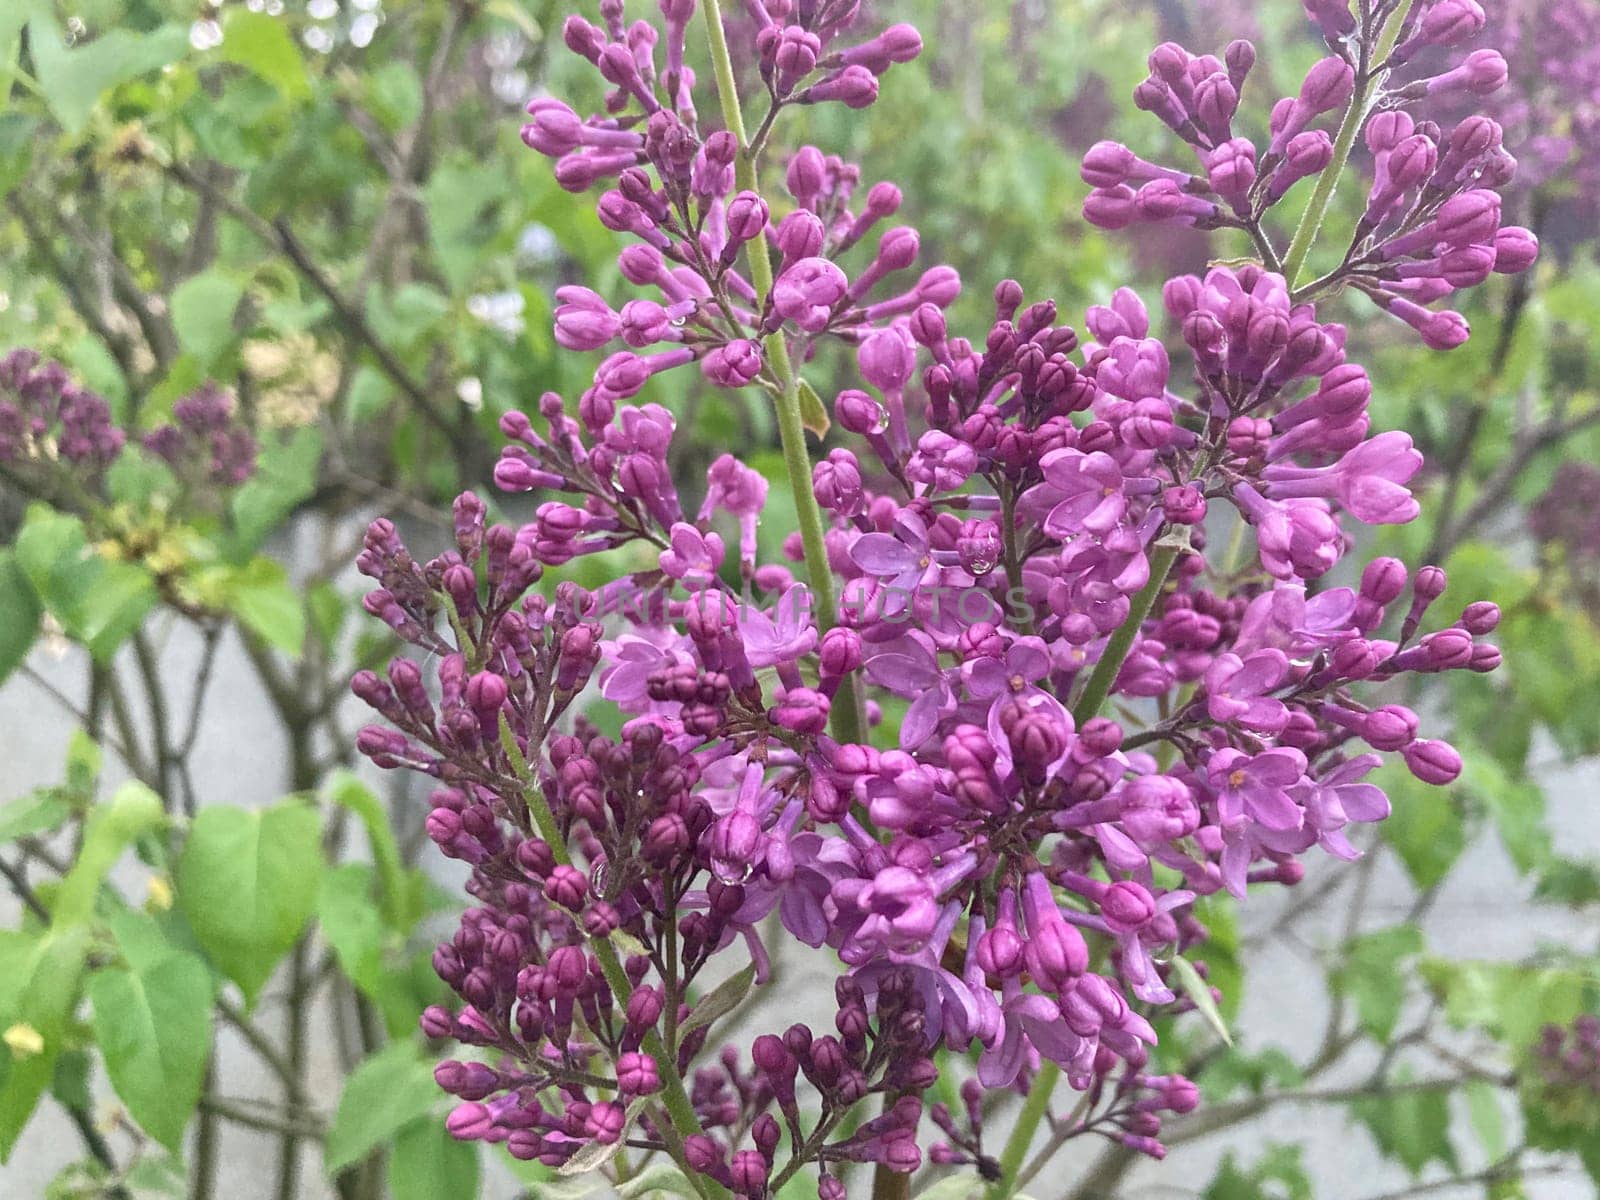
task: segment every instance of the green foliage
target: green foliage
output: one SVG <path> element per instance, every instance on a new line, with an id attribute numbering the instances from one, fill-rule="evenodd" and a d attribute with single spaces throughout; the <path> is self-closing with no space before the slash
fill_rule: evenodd
<path id="1" fill-rule="evenodd" d="M 154 961 L 129 968 L 107 967 L 92 973 L 86 987 L 93 1006 L 93 1032 L 115 1090 L 139 1125 L 176 1153 L 182 1150 L 183 1135 L 198 1100 L 210 1049 L 213 982 L 206 965 L 191 954 L 175 951 Z"/>
<path id="2" fill-rule="evenodd" d="M 96 658 L 105 660 L 134 632 L 159 599 L 149 573 L 137 564 L 107 559 L 91 541 L 82 520 L 38 504 L 31 506 L 13 547 L 15 563 L 43 609 L 55 617 L 70 636 L 83 643 Z"/>
<path id="3" fill-rule="evenodd" d="M 396 1044 L 361 1063 L 345 1082 L 325 1148 L 325 1167 L 331 1175 L 366 1155 L 369 1150 L 426 1120 L 443 1098 L 433 1079 L 431 1064 L 423 1059 L 411 1045 Z"/>
<path id="4" fill-rule="evenodd" d="M 287 801 L 258 812 L 223 806 L 206 808 L 195 820 L 177 865 L 177 899 L 198 940 L 216 966 L 236 983 L 252 1003 L 278 962 L 294 944 L 314 910 L 322 864 L 320 814 L 299 801 Z"/>
<path id="5" fill-rule="evenodd" d="M 1274 1143 L 1262 1157 L 1247 1168 L 1241 1166 L 1232 1151 L 1226 1155 L 1203 1196 L 1203 1200 L 1309 1200 L 1313 1193 L 1310 1181 L 1301 1162 L 1301 1152 L 1298 1146 Z"/>
<path id="6" fill-rule="evenodd" d="M 1351 1105 L 1352 1114 L 1369 1132 L 1384 1155 L 1401 1163 L 1414 1175 L 1419 1175 L 1430 1162 L 1437 1161 L 1453 1171 L 1457 1168 L 1457 1156 L 1449 1137 L 1450 1111 L 1448 1094 L 1444 1089 L 1407 1091 L 1398 1088 L 1392 1093 L 1362 1098 Z M 1402 1086 L 1405 1081 L 1402 1075 L 1397 1080 Z"/>
<path id="7" fill-rule="evenodd" d="M 1405 965 L 1424 950 L 1422 934 L 1414 925 L 1401 925 L 1357 937 L 1349 943 L 1331 981 L 1336 991 L 1353 999 L 1361 1026 L 1376 1041 L 1383 1043 L 1393 1034 L 1407 995 L 1409 974 Z"/>

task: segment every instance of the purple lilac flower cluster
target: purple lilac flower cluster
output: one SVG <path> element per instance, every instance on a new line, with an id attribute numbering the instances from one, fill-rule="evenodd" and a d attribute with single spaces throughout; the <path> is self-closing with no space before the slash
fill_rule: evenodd
<path id="1" fill-rule="evenodd" d="M 1536 1098 L 1542 1120 L 1592 1131 L 1600 1128 L 1600 1016 L 1582 1013 L 1567 1026 L 1545 1025 L 1532 1049 L 1525 1085 Z"/>
<path id="2" fill-rule="evenodd" d="M 1565 0 L 1537 4 L 1527 0 L 1505 0 L 1489 7 L 1487 36 L 1499 47 L 1512 67 L 1508 85 L 1489 100 L 1489 111 L 1524 152 L 1517 183 L 1521 187 L 1536 187 L 1563 176 L 1578 184 L 1575 198 L 1587 208 L 1600 180 L 1600 5 L 1593 0 Z"/>
<path id="3" fill-rule="evenodd" d="M 195 392 L 176 401 L 173 407 L 173 420 L 143 435 L 143 446 L 176 469 L 192 467 L 207 481 L 220 486 L 237 486 L 250 477 L 256 467 L 257 445 L 254 435 L 237 420 L 235 401 L 231 395 L 215 383 L 208 382 Z"/>
<path id="4" fill-rule="evenodd" d="M 1163 288 L 1172 350 L 1129 288 L 1087 312 L 1083 336 L 1008 280 L 994 289 L 994 319 L 969 338 L 947 328 L 956 273 L 934 266 L 910 289 L 873 301 L 868 293 L 917 257 L 916 232 L 892 228 L 853 280 L 836 261 L 901 202 L 882 182 L 853 207 L 861 170 L 806 146 L 788 157 L 783 188 L 762 193 L 754 159 L 769 133 L 700 132 L 682 52 L 693 3 L 663 0 L 667 69 L 657 74 L 658 32 L 606 1 L 604 28 L 573 18 L 565 36 L 616 88 L 603 114 L 581 119 L 553 100 L 535 100 L 524 136 L 573 188 L 611 177 L 601 218 L 634 239 L 620 254 L 623 278 L 655 297 L 623 303 L 569 288 L 554 319 L 564 347 L 611 353 L 575 405 L 546 393 L 534 416 L 506 413 L 500 487 L 543 494 L 526 524 L 492 524 L 476 495 L 456 501 L 454 548 L 419 562 L 385 519 L 372 524 L 358 567 L 377 583 L 365 607 L 422 654 L 356 677 L 353 690 L 385 719 L 358 737 L 376 765 L 419 771 L 435 783 L 427 832 L 446 854 L 470 864 L 472 907 L 434 962 L 461 1005 L 427 1011 L 424 1031 L 477 1048 L 474 1060 L 441 1063 L 438 1082 L 461 1099 L 448 1128 L 567 1171 L 596 1170 L 620 1146 L 669 1154 L 701 1196 L 767 1197 L 804 1169 L 836 1200 L 849 1163 L 908 1173 L 924 1161 L 1002 1172 L 983 1131 L 983 1092 L 1069 1087 L 1082 1095 L 1067 1128 L 1160 1156 L 1163 1116 L 1195 1107 L 1192 1083 L 1151 1069 L 1152 1020 L 1204 1002 L 1202 897 L 1302 879 L 1306 852 L 1356 857 L 1351 830 L 1390 811 L 1368 774 L 1391 752 L 1425 783 L 1453 781 L 1461 758 L 1373 689 L 1400 674 L 1495 669 L 1493 603 L 1430 620 L 1445 574 L 1380 557 L 1325 587 L 1360 526 L 1411 521 L 1420 456 L 1404 432 L 1371 433 L 1372 383 L 1331 324 L 1269 264 L 1220 267 Z M 697 361 L 711 386 L 762 386 L 785 414 L 799 392 L 791 372 L 829 342 L 854 352 L 861 383 L 833 397 L 841 441 L 798 482 L 802 521 L 781 562 L 762 561 L 757 534 L 769 484 L 731 454 L 713 462 L 692 518 L 669 471 L 673 415 L 636 397 L 654 372 Z M 832 1029 L 795 1024 L 756 1036 L 745 1060 L 711 1023 L 725 1006 L 711 981 L 766 982 L 770 922 L 825 961 L 834 979 Z M 752 3 L 773 112 L 849 72 L 899 61 L 885 49 L 828 52 L 853 4 Z M 1148 103 L 1206 142 L 1225 143 L 1211 63 L 1165 47 Z M 633 543 L 651 548 L 652 564 L 588 593 L 569 582 L 535 591 L 546 569 Z M 1278 120 L 1265 178 L 1339 85 L 1337 79 Z M 960 1114 L 924 1098 L 970 1052 Z M 1429 185 L 1407 256 L 1445 223 Z M 1339 36 L 1362 64 L 1379 27 L 1364 20 Z M 1242 74 L 1254 52 L 1236 44 L 1221 75 Z M 619 717 L 620 732 L 603 735 L 590 705 Z"/>
<path id="5" fill-rule="evenodd" d="M 126 442 L 126 433 L 115 425 L 109 406 L 102 397 L 76 385 L 64 365 L 43 359 L 33 350 L 15 349 L 0 359 L 0 461 L 12 467 L 30 460 L 61 462 L 89 474 L 101 473 L 121 452 Z"/>
<path id="6" fill-rule="evenodd" d="M 1499 51 L 1479 48 L 1435 74 L 1401 83 L 1392 77 L 1425 51 L 1456 48 L 1478 37 L 1486 17 L 1476 0 L 1389 1 L 1363 5 L 1358 18 L 1346 0 L 1304 0 L 1331 53 L 1308 70 L 1298 93 L 1272 105 L 1266 144 L 1260 145 L 1235 129 L 1243 87 L 1256 59 L 1250 42 L 1233 41 L 1220 59 L 1166 42 L 1150 55 L 1150 75 L 1134 92 L 1136 106 L 1157 116 L 1195 151 L 1198 172 L 1148 162 L 1117 142 L 1099 142 L 1085 157 L 1081 174 L 1093 189 L 1084 205 L 1087 220 L 1117 230 L 1135 222 L 1173 222 L 1203 229 L 1232 228 L 1248 232 L 1269 267 L 1299 267 L 1299 234 L 1281 260 L 1265 223 L 1271 210 L 1299 184 L 1341 171 L 1358 130 L 1371 154 L 1371 179 L 1364 210 L 1338 263 L 1324 277 L 1292 293 L 1297 302 L 1339 285 L 1358 291 L 1413 328 L 1430 348 L 1451 349 L 1468 339 L 1468 323 L 1457 311 L 1427 307 L 1456 291 L 1480 285 L 1493 273 L 1515 274 L 1531 266 L 1538 254 L 1538 239 L 1524 227 L 1502 224 L 1501 190 L 1517 169 L 1498 122 L 1480 114 L 1460 120 L 1447 130 L 1411 114 L 1421 102 L 1459 95 L 1488 97 L 1507 83 L 1507 63 Z M 1314 234 L 1319 207 L 1302 229 Z M 1338 123 L 1337 137 L 1321 126 Z"/>
<path id="7" fill-rule="evenodd" d="M 58 362 L 45 360 L 34 350 L 16 348 L 0 359 L 0 464 L 24 472 L 68 470 L 82 482 L 98 480 L 130 443 L 130 432 L 116 424 L 106 399 L 74 383 L 67 369 Z M 213 383 L 175 402 L 172 421 L 132 440 L 179 471 L 218 486 L 238 485 L 255 471 L 257 447 L 253 435 L 237 420 L 232 397 Z"/>

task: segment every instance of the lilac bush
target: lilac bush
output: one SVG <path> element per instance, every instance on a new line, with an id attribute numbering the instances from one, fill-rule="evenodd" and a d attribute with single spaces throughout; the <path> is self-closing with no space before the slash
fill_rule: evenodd
<path id="1" fill-rule="evenodd" d="M 1464 46 L 1484 21 L 1474 0 L 1307 5 L 1330 50 L 1251 142 L 1233 124 L 1256 52 L 1236 41 L 1219 57 L 1161 45 L 1135 98 L 1197 152 L 1198 174 L 1101 142 L 1084 161 L 1090 220 L 1111 227 L 1152 220 L 1242 231 L 1259 256 L 1168 281 L 1161 298 L 1176 364 L 1141 298 L 1126 287 L 1086 313 L 1081 334 L 1009 280 L 995 286 L 993 321 L 963 337 L 945 319 L 961 283 L 948 267 L 924 266 L 897 187 L 816 147 L 774 148 L 787 109 L 824 102 L 865 109 L 921 41 L 907 25 L 856 38 L 851 0 L 748 3 L 761 116 L 747 127 L 717 0 L 661 0 L 661 25 L 625 22 L 619 0 L 603 0 L 600 25 L 572 16 L 564 40 L 610 84 L 603 113 L 536 98 L 522 136 L 572 191 L 601 186 L 600 220 L 630 239 L 618 262 L 635 295 L 622 303 L 576 285 L 558 293 L 556 340 L 572 353 L 608 351 L 575 405 L 553 393 L 504 419 L 498 486 L 542 497 L 528 524 L 495 524 L 472 493 L 455 502 L 455 548 L 423 563 L 384 519 L 372 524 L 358 565 L 377 582 L 365 607 L 422 655 L 355 678 L 354 691 L 385 719 L 358 739 L 374 763 L 431 777 L 431 839 L 471 868 L 472 906 L 433 963 L 462 1004 L 425 1013 L 424 1032 L 473 1049 L 436 1072 L 457 1098 L 448 1129 L 569 1173 L 601 1170 L 620 1149 L 668 1155 L 697 1195 L 765 1197 L 805 1171 L 834 1200 L 852 1164 L 875 1164 L 878 1195 L 927 1160 L 1011 1195 L 1068 1140 L 1091 1133 L 1160 1157 L 1163 1116 L 1195 1108 L 1195 1085 L 1152 1066 L 1153 1019 L 1192 1011 L 1216 1022 L 1199 900 L 1301 879 L 1309 852 L 1354 858 L 1349 827 L 1386 818 L 1390 802 L 1367 776 L 1390 753 L 1430 785 L 1454 780 L 1461 757 L 1383 693 L 1395 676 L 1496 668 L 1494 603 L 1438 615 L 1444 572 L 1383 557 L 1355 565 L 1362 527 L 1410 522 L 1421 457 L 1404 431 L 1373 432 L 1372 383 L 1318 303 L 1357 290 L 1444 351 L 1469 336 L 1461 316 L 1430 304 L 1534 261 L 1534 235 L 1502 224 L 1499 193 L 1515 166 L 1494 120 L 1471 116 L 1447 130 L 1411 111 L 1443 92 L 1492 92 L 1507 76 L 1498 54 Z M 639 398 L 654 374 L 696 366 L 712 388 L 761 388 L 774 402 L 800 527 L 769 562 L 757 536 L 769 482 L 732 454 L 717 459 L 696 497 L 672 473 L 673 414 Z M 771 917 L 833 977 L 833 1025 L 723 1038 L 715 1022 L 768 976 Z M 1366 211 L 1316 279 L 1300 281 L 1357 136 L 1373 151 Z M 830 423 L 801 369 L 834 344 L 853 352 L 860 382 L 832 397 L 839 438 L 813 463 L 805 439 Z M 548 569 L 625 547 L 644 548 L 650 563 L 594 590 L 537 587 Z M 699 112 L 687 38 L 697 23 L 707 32 L 721 129 Z M 986 1107 L 1005 1090 L 1027 1097 L 1003 1146 L 985 1135 Z M 1455 63 L 1414 79 L 1400 69 L 1441 46 Z M 1303 212 L 1282 250 L 1279 215 L 1298 202 Z M 1057 1136 L 1025 1161 L 1048 1114 Z"/>

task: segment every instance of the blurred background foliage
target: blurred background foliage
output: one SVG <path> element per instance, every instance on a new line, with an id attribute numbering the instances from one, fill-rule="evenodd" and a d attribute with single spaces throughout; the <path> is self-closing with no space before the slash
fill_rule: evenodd
<path id="1" fill-rule="evenodd" d="M 584 387 L 593 362 L 553 345 L 552 291 L 570 281 L 618 294 L 617 241 L 517 138 L 519 109 L 533 93 L 581 94 L 594 83 L 566 61 L 556 0 L 6 0 L 0 27 L 0 349 L 26 345 L 63 362 L 135 432 L 169 419 L 174 401 L 212 379 L 232 392 L 262 448 L 260 471 L 240 489 L 200 493 L 156 469 L 119 471 L 96 496 L 0 474 L 0 677 L 55 697 L 53 721 L 77 726 L 61 781 L 29 792 L 0 784 L 0 861 L 17 916 L 0 940 L 0 1153 L 65 1162 L 50 1197 L 245 1195 L 216 1131 L 235 1123 L 277 1144 L 258 1195 L 370 1197 L 507 1195 L 519 1186 L 446 1137 L 415 1017 L 436 996 L 426 918 L 442 903 L 412 797 L 374 792 L 355 775 L 344 681 L 393 649 L 361 609 L 349 566 L 367 519 L 388 512 L 428 546 L 447 537 L 446 501 L 463 487 L 487 488 L 500 412 Z M 1315 871 L 1262 928 L 1241 929 L 1228 902 L 1209 902 L 1210 972 L 1234 1021 L 1243 995 L 1269 1007 L 1283 979 L 1244 971 L 1264 942 L 1318 924 L 1309 960 L 1327 981 L 1326 1032 L 1306 1051 L 1165 1029 L 1162 1055 L 1202 1077 L 1210 1105 L 1173 1133 L 1174 1161 L 1145 1175 L 1218 1200 L 1366 1195 L 1348 1180 L 1310 1179 L 1284 1112 L 1335 1107 L 1425 1191 L 1448 1181 L 1505 1200 L 1578 1163 L 1600 1179 L 1600 1100 L 1551 1066 L 1575 1051 L 1540 1034 L 1597 1009 L 1595 817 L 1584 801 L 1600 754 L 1600 420 L 1593 355 L 1600 300 L 1590 197 L 1559 172 L 1515 200 L 1546 240 L 1538 272 L 1474 291 L 1473 341 L 1451 355 L 1433 355 L 1356 309 L 1351 350 L 1374 371 L 1376 419 L 1414 432 L 1431 462 L 1423 518 L 1370 548 L 1448 567 L 1453 604 L 1491 596 L 1502 605 L 1503 671 L 1448 679 L 1411 697 L 1468 760 L 1459 785 L 1439 791 L 1390 775 L 1395 813 L 1362 863 Z M 1082 221 L 1078 156 L 1102 136 L 1168 158 L 1164 131 L 1126 101 L 1162 37 L 1214 51 L 1225 32 L 1260 39 L 1263 80 L 1293 80 L 1318 53 L 1292 0 L 1261 8 L 1228 0 L 880 1 L 872 20 L 914 19 L 930 51 L 894 76 L 869 115 L 829 110 L 790 130 L 901 184 L 927 262 L 950 261 L 968 282 L 953 323 L 979 328 L 993 282 L 1010 276 L 1073 313 L 1132 279 L 1153 302 L 1160 280 L 1245 250 L 1161 230 L 1107 238 Z M 289 748 L 277 805 L 250 811 L 198 786 L 190 765 L 217 655 L 243 653 Z M 1498 843 L 1521 902 L 1543 906 L 1517 959 L 1460 958 L 1431 947 L 1426 918 L 1449 887 L 1492 913 L 1509 896 L 1481 894 L 1455 868 L 1484 841 Z M 645 395 L 678 413 L 684 479 L 731 445 L 776 479 L 782 471 L 771 414 L 668 372 Z M 1272 1148 L 1226 1155 L 1209 1185 L 1181 1166 L 1187 1143 L 1263 1122 Z M 341 1096 L 311 1088 L 308 1012 L 329 1011 L 345 1080 Z M 1111 1148 L 1055 1192 L 1085 1199 L 1113 1194 L 1133 1159 Z M 215 1071 L 214 1030 L 258 1060 L 267 1086 L 250 1096 Z M 1398 922 L 1368 910 L 1373 881 L 1397 861 L 1407 904 Z M 59 1108 L 80 1140 L 66 1155 L 28 1126 L 39 1106 Z M 774 488 L 763 537 L 775 542 L 796 524 L 783 487 Z M 829 397 L 846 366 L 823 360 L 808 372 Z M 568 574 L 592 584 L 617 566 L 590 558 Z M 585 1184 L 543 1182 L 538 1196 L 577 1197 Z M 1361 199 L 1347 188 L 1332 219 L 1353 221 Z M 267 1020 L 262 992 L 285 999 Z M 80 682 L 62 688 L 60 655 Z"/>

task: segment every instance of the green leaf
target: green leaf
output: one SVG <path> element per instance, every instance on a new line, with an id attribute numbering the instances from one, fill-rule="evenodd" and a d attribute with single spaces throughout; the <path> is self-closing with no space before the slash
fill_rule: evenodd
<path id="1" fill-rule="evenodd" d="M 731 1012 L 749 995 L 754 984 L 755 964 L 749 964 L 738 972 L 723 982 L 696 1004 L 690 1014 L 679 1027 L 681 1035 L 711 1024 Z"/>
<path id="2" fill-rule="evenodd" d="M 261 452 L 257 473 L 235 492 L 231 507 L 235 533 L 228 551 L 231 557 L 241 562 L 260 545 L 270 531 L 298 505 L 315 491 L 322 448 L 321 432 L 314 425 L 296 429 L 289 439 L 267 444 Z"/>
<path id="3" fill-rule="evenodd" d="M 420 914 L 407 902 L 411 890 L 406 884 L 401 854 L 385 807 L 376 794 L 348 770 L 338 770 L 330 776 L 324 790 L 329 801 L 348 810 L 360 818 L 366 830 L 377 873 L 383 914 L 390 927 L 401 934 L 408 933 Z"/>
<path id="4" fill-rule="evenodd" d="M 360 424 L 377 416 L 388 410 L 394 398 L 395 388 L 386 376 L 370 366 L 362 366 L 354 374 L 346 397 L 346 410 L 351 424 Z"/>
<path id="5" fill-rule="evenodd" d="M 1448 1092 L 1442 1089 L 1363 1098 L 1352 1103 L 1351 1112 L 1370 1132 L 1384 1155 L 1400 1162 L 1416 1177 L 1430 1161 L 1438 1161 L 1454 1171 L 1457 1165 L 1455 1152 L 1448 1135 L 1450 1114 Z"/>
<path id="6" fill-rule="evenodd" d="M 33 586 L 10 550 L 0 550 L 0 682 L 23 662 L 38 636 L 42 608 Z"/>
<path id="7" fill-rule="evenodd" d="M 1477 1027 L 1488 1031 L 1514 1047 L 1529 1045 L 1544 1024 L 1564 1025 L 1584 1010 L 1586 994 L 1600 987 L 1600 976 L 1568 967 L 1531 967 L 1521 964 L 1466 960 L 1424 959 L 1420 965 L 1421 975 L 1444 1001 L 1446 1018 L 1458 1028 Z"/>
<path id="8" fill-rule="evenodd" d="M 1269 1147 L 1263 1157 L 1246 1170 L 1240 1165 L 1234 1152 L 1227 1153 L 1203 1196 L 1203 1200 L 1309 1200 L 1312 1194 L 1311 1184 L 1301 1161 L 1301 1148 L 1296 1145 L 1275 1144 Z"/>
<path id="9" fill-rule="evenodd" d="M 1466 832 L 1461 812 L 1450 788 L 1436 787 L 1422 783 L 1401 767 L 1391 764 L 1379 769 L 1371 781 L 1384 790 L 1391 800 L 1391 816 L 1381 824 L 1382 836 L 1398 853 L 1415 885 L 1427 889 L 1441 881 L 1459 857 L 1466 844 Z"/>
<path id="10" fill-rule="evenodd" d="M 1550 833 L 1545 824 L 1545 795 L 1537 784 L 1522 778 L 1512 779 L 1495 759 L 1481 754 L 1466 755 L 1462 782 L 1485 806 L 1494 822 L 1502 843 L 1518 871 L 1527 875 L 1551 860 L 1553 849 Z"/>
<path id="11" fill-rule="evenodd" d="M 4 198 L 25 179 L 31 166 L 35 143 L 38 138 L 39 120 L 19 112 L 0 113 L 0 199 Z M 6 52 L 6 40 L 0 37 L 0 56 Z M 0 82 L 9 79 L 4 71 L 0 69 Z"/>
<path id="12" fill-rule="evenodd" d="M 575 1153 L 555 1169 L 560 1176 L 593 1176 L 622 1149 L 626 1134 L 649 1102 L 649 1097 L 638 1097 L 627 1106 L 621 1137 L 609 1143 L 592 1140 L 586 1143 Z"/>
<path id="13" fill-rule="evenodd" d="M 423 100 L 422 84 L 414 65 L 398 58 L 362 74 L 366 88 L 369 106 L 373 114 L 390 133 L 396 133 L 415 122 L 420 114 Z"/>
<path id="14" fill-rule="evenodd" d="M 0 843 L 52 831 L 63 825 L 71 813 L 71 807 L 51 789 L 40 789 L 0 806 Z"/>
<path id="15" fill-rule="evenodd" d="M 41 1096 L 53 1079 L 56 1061 L 63 1048 L 63 1037 L 78 996 L 79 982 L 90 944 L 89 931 L 85 926 L 75 926 L 37 938 L 0 932 L 0 1032 L 23 1025 L 39 1037 L 42 1047 L 37 1053 L 22 1053 L 0 1043 L 0 1151 L 0 1162 L 6 1161 Z"/>
<path id="16" fill-rule="evenodd" d="M 306 614 L 299 594 L 290 581 L 286 569 L 274 560 L 257 557 L 229 577 L 225 587 L 226 606 L 248 630 L 279 650 L 297 658 L 303 650 L 306 632 Z"/>
<path id="17" fill-rule="evenodd" d="M 123 27 L 110 28 L 86 44 L 68 50 L 53 19 L 38 10 L 28 23 L 30 49 L 39 83 L 49 105 L 65 130 L 74 136 L 82 132 L 102 95 L 112 88 L 177 60 L 188 50 L 188 30 L 180 24 L 165 25 L 146 33 Z"/>
<path id="18" fill-rule="evenodd" d="M 382 990 L 384 967 L 384 949 L 387 931 L 372 901 L 373 871 L 366 863 L 345 863 L 325 874 L 316 909 L 320 929 L 334 950 L 343 971 L 362 991 L 374 996 Z"/>
<path id="19" fill-rule="evenodd" d="M 1405 1000 L 1410 972 L 1403 966 L 1423 950 L 1422 933 L 1413 925 L 1399 925 L 1355 938 L 1347 946 L 1344 959 L 1333 972 L 1332 981 L 1336 991 L 1354 998 L 1359 1024 L 1377 1041 L 1386 1043 L 1393 1032 Z"/>
<path id="20" fill-rule="evenodd" d="M 470 1198 L 478 1195 L 480 1171 L 480 1152 L 477 1144 L 457 1140 L 449 1134 L 442 1123 L 432 1120 L 415 1122 L 399 1132 L 394 1141 L 388 1168 L 388 1177 L 393 1200 L 444 1200 L 448 1198 Z"/>
<path id="21" fill-rule="evenodd" d="M 79 518 L 58 513 L 39 503 L 30 507 L 14 546 L 15 561 L 46 608 L 58 617 L 67 633 L 84 644 L 95 658 L 103 662 L 135 630 L 159 599 L 148 571 L 132 563 L 107 560 L 88 544 L 86 532 Z"/>
<path id="22" fill-rule="evenodd" d="M 1464 1088 L 1470 1121 L 1486 1158 L 1491 1162 L 1500 1159 L 1506 1152 L 1505 1122 L 1496 1089 L 1484 1080 L 1474 1080 L 1467 1083 Z"/>
<path id="23" fill-rule="evenodd" d="M 194 821 L 177 868 L 177 900 L 202 947 L 223 973 L 236 982 L 251 1004 L 279 960 L 292 947 L 314 909 L 323 866 L 320 815 L 313 809 L 299 802 L 285 802 L 259 812 L 223 806 L 205 808 Z"/>
<path id="24" fill-rule="evenodd" d="M 70 1111 L 92 1116 L 92 1099 L 89 1080 L 91 1065 L 90 1057 L 84 1050 L 77 1048 L 65 1049 L 57 1056 L 50 1085 L 50 1095 L 59 1103 Z"/>
<path id="25" fill-rule="evenodd" d="M 1210 986 L 1199 974 L 1191 963 L 1175 954 L 1170 962 L 1181 991 L 1193 1001 L 1197 1010 L 1219 1036 L 1225 1044 L 1232 1046 L 1232 1038 L 1213 997 Z"/>
<path id="26" fill-rule="evenodd" d="M 638 1197 L 658 1192 L 665 1192 L 694 1199 L 697 1195 L 692 1184 L 677 1166 L 669 1162 L 657 1162 L 615 1187 L 616 1194 L 624 1200 L 634 1200 Z M 928 1200 L 932 1193 L 939 1185 L 918 1194 L 917 1200 Z"/>
<path id="27" fill-rule="evenodd" d="M 820 439 L 826 436 L 831 424 L 827 408 L 812 386 L 803 378 L 798 381 L 797 387 L 802 425 Z"/>
<path id="28" fill-rule="evenodd" d="M 184 280 L 174 291 L 171 300 L 172 321 L 182 347 L 195 358 L 203 369 L 210 368 L 235 339 L 234 315 L 244 295 L 244 288 L 239 282 L 213 269 Z"/>
<path id="29" fill-rule="evenodd" d="M 431 1068 L 411 1043 L 397 1043 L 373 1055 L 358 1065 L 345 1083 L 325 1148 L 325 1168 L 330 1177 L 365 1156 L 374 1148 L 430 1112 L 443 1096 L 434 1080 Z"/>
<path id="30" fill-rule="evenodd" d="M 86 923 L 92 917 L 97 896 L 104 880 L 128 846 L 141 836 L 158 828 L 166 818 L 160 798 L 143 784 L 133 782 L 123 785 L 106 805 L 93 810 L 86 823 L 83 843 L 76 860 L 60 886 L 52 909 L 52 927 L 59 930 Z"/>
<path id="31" fill-rule="evenodd" d="M 304 60 L 290 33 L 286 22 L 263 13 L 232 6 L 228 11 L 223 25 L 224 35 L 218 54 L 222 60 L 245 68 L 272 85 L 286 97 L 299 98 L 309 94 L 310 86 Z"/>
<path id="32" fill-rule="evenodd" d="M 198 1103 L 211 1042 L 212 977 L 206 965 L 192 955 L 176 952 L 140 969 L 106 968 L 90 974 L 87 989 L 93 1008 L 93 1026 L 113 1088 L 140 1126 L 169 1149 L 180 1153 L 185 1128 Z"/>

